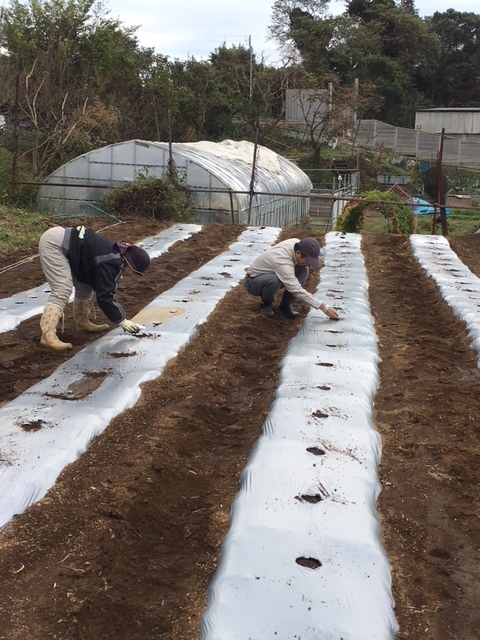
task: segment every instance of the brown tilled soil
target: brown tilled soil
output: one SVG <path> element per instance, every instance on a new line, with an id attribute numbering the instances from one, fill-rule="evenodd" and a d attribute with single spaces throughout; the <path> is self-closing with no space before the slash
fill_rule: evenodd
<path id="1" fill-rule="evenodd" d="M 0 640 L 195 640 L 206 601 L 206 589 L 215 571 L 220 545 L 229 525 L 229 509 L 238 488 L 239 475 L 267 416 L 278 381 L 279 365 L 289 340 L 296 334 L 308 309 L 296 303 L 301 319 L 290 321 L 277 314 L 271 320 L 258 315 L 257 302 L 239 286 L 226 295 L 189 345 L 166 368 L 161 377 L 144 385 L 138 405 L 116 418 L 80 459 L 66 468 L 46 498 L 17 517 L 0 533 Z M 375 399 L 375 421 L 383 441 L 379 508 L 387 552 L 391 562 L 400 640 L 479 640 L 478 586 L 480 577 L 480 371 L 462 325 L 441 299 L 434 283 L 427 279 L 412 256 L 407 237 L 365 235 L 362 246 L 370 283 L 369 294 L 379 340 L 381 384 Z M 242 230 L 232 226 L 209 226 L 154 261 L 144 278 L 122 284 L 117 296 L 131 317 L 147 303 L 229 246 Z M 7 402 L 50 373 L 73 353 L 52 353 L 39 346 L 38 318 L 33 318 L 10 333 L 0 334 L 0 404 Z M 1 298 L 44 282 L 37 258 L 0 277 Z M 132 220 L 102 232 L 112 238 L 135 241 L 161 230 L 154 222 Z M 452 240 L 454 251 L 480 277 L 480 235 Z M 73 319 L 68 312 L 64 336 L 78 351 L 96 336 L 73 330 Z M 293 230 L 285 230 L 282 239 L 296 235 Z M 312 275 L 306 288 L 317 286 Z"/>

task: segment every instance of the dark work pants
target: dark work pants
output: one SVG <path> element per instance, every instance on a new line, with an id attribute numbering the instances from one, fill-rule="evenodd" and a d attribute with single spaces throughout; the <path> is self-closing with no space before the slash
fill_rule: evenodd
<path id="1" fill-rule="evenodd" d="M 245 288 L 251 295 L 260 296 L 263 304 L 268 305 L 272 304 L 276 293 L 281 289 L 284 288 L 284 285 L 274 272 L 270 272 L 251 278 L 247 278 L 245 282 Z M 302 286 L 304 285 L 308 277 L 309 271 L 308 267 L 297 265 L 295 268 L 295 275 Z"/>

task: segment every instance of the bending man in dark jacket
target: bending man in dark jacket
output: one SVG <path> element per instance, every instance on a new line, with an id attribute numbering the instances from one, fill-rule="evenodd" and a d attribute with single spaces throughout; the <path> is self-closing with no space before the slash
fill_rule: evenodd
<path id="1" fill-rule="evenodd" d="M 137 246 L 110 240 L 83 226 L 71 228 L 55 227 L 46 231 L 41 237 L 39 243 L 39 253 L 42 268 L 51 287 L 51 292 L 40 322 L 41 332 L 41 344 L 56 350 L 72 349 L 72 344 L 60 341 L 56 334 L 57 326 L 63 315 L 63 311 L 70 298 L 74 286 L 75 288 L 74 313 L 76 328 L 99 333 L 110 328 L 108 324 L 97 325 L 90 322 L 89 316 L 92 305 L 92 297 L 94 291 L 98 305 L 110 322 L 117 324 L 126 331 L 133 334 L 138 332 L 141 327 L 126 318 L 125 312 L 115 299 L 115 293 L 122 276 L 127 277 L 144 274 L 150 263 L 150 258 L 145 250 Z"/>
<path id="2" fill-rule="evenodd" d="M 309 268 L 320 269 L 320 246 L 314 238 L 305 238 L 301 240 L 293 238 L 274 245 L 258 256 L 247 270 L 247 278 L 245 282 L 245 287 L 250 294 L 261 297 L 260 311 L 267 317 L 273 317 L 272 304 L 276 293 L 281 289 L 285 289 L 280 305 L 280 310 L 287 318 L 294 318 L 299 314 L 292 309 L 291 304 L 295 297 L 313 307 L 322 311 L 332 320 L 339 320 L 338 315 L 335 310 L 313 296 L 303 288 L 309 273 Z"/>

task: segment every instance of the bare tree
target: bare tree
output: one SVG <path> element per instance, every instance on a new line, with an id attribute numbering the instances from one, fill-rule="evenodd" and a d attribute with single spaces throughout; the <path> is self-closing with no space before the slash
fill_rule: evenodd
<path id="1" fill-rule="evenodd" d="M 374 96 L 372 87 L 362 86 L 361 90 L 356 86 L 337 86 L 332 82 L 322 86 L 315 86 L 305 87 L 306 77 L 295 80 L 300 84 L 289 89 L 287 95 L 290 102 L 289 114 L 286 125 L 308 140 L 314 154 L 314 160 L 318 162 L 320 158 L 322 148 L 334 138 L 354 138 L 358 129 L 358 116 L 372 106 Z"/>

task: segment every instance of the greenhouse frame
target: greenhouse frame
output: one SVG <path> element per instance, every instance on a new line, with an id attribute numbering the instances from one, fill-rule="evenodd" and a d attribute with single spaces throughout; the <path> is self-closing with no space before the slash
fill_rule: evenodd
<path id="1" fill-rule="evenodd" d="M 38 203 L 40 209 L 49 211 L 59 216 L 93 212 L 90 204 L 96 205 L 110 188 L 121 187 L 141 176 L 160 177 L 167 175 L 170 165 L 170 152 L 178 177 L 189 189 L 192 195 L 193 209 L 197 221 L 202 223 L 244 224 L 286 227 L 304 224 L 309 219 L 311 182 L 307 175 L 291 161 L 262 146 L 258 146 L 255 161 L 255 176 L 252 198 L 250 194 L 255 146 L 247 141 L 236 142 L 227 140 L 222 142 L 173 143 L 132 140 L 93 150 L 66 163 L 50 174 L 39 190 Z"/>

